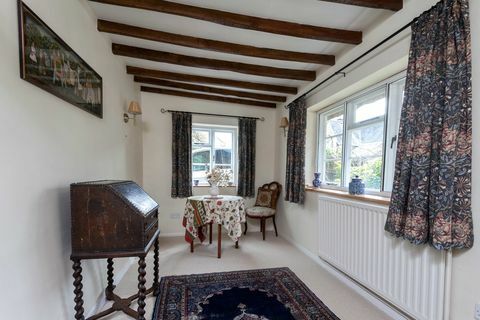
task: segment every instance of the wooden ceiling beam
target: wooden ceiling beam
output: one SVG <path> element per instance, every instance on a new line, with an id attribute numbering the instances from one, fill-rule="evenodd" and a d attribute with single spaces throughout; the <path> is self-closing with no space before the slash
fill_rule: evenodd
<path id="1" fill-rule="evenodd" d="M 287 97 L 272 95 L 255 93 L 221 88 L 206 86 L 192 84 L 158 79 L 135 76 L 134 81 L 136 82 L 157 85 L 157 86 L 174 88 L 192 91 L 199 91 L 203 92 L 223 95 L 228 96 L 234 96 L 258 100 L 281 102 L 285 102 Z"/>
<path id="2" fill-rule="evenodd" d="M 379 9 L 385 9 L 395 11 L 400 11 L 403 7 L 403 0 L 320 0 L 323 1 L 351 5 L 360 6 Z"/>
<path id="3" fill-rule="evenodd" d="M 189 92 L 166 89 L 150 87 L 145 86 L 141 86 L 141 91 L 144 92 L 154 93 L 168 95 L 178 96 L 197 99 L 205 100 L 218 101 L 230 103 L 241 104 L 255 106 L 270 108 L 276 108 L 276 104 L 267 102 L 251 100 L 243 99 L 212 95 L 195 93 Z"/>
<path id="4" fill-rule="evenodd" d="M 290 22 L 263 18 L 239 14 L 218 10 L 199 7 L 183 4 L 160 0 L 89 0 L 95 2 L 153 11 L 182 16 L 224 25 L 231 27 L 240 28 L 282 35 L 296 37 L 318 40 L 352 44 L 358 44 L 362 42 L 362 32 L 321 27 Z"/>
<path id="5" fill-rule="evenodd" d="M 112 50 L 115 55 L 125 56 L 134 58 L 143 59 L 160 62 L 185 66 L 199 68 L 204 68 L 216 70 L 222 70 L 235 72 L 266 77 L 310 81 L 316 80 L 316 71 L 310 71 L 289 69 L 250 64 L 190 56 L 183 55 L 160 51 L 124 45 L 113 43 Z"/>
<path id="6" fill-rule="evenodd" d="M 297 88 L 293 87 L 258 83 L 243 81 L 219 78 L 210 77 L 186 74 L 170 72 L 158 70 L 148 69 L 130 66 L 127 66 L 127 72 L 128 74 L 146 77 L 172 80 L 206 84 L 213 84 L 231 87 L 262 91 L 274 92 L 294 95 L 298 93 Z"/>
<path id="7" fill-rule="evenodd" d="M 108 33 L 166 43 L 187 47 L 239 55 L 270 59 L 330 65 L 335 65 L 335 56 L 331 55 L 318 54 L 281 50 L 244 45 L 182 35 L 133 26 L 104 20 L 97 20 L 97 27 L 99 31 Z"/>

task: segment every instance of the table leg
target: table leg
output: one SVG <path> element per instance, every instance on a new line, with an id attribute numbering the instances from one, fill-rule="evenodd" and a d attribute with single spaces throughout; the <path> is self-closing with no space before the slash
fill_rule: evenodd
<path id="1" fill-rule="evenodd" d="M 154 244 L 154 274 L 153 287 L 154 291 L 153 292 L 155 296 L 157 296 L 159 292 L 159 241 L 158 236 Z"/>
<path id="2" fill-rule="evenodd" d="M 139 280 L 138 287 L 138 302 L 137 300 L 138 306 L 138 320 L 146 320 L 145 317 L 145 313 L 146 313 L 145 309 L 146 303 L 145 304 L 146 293 L 146 289 L 145 285 L 146 281 L 145 277 L 146 273 L 145 267 L 146 269 L 145 257 L 140 255 L 138 265 L 139 265 L 138 270 L 139 275 L 138 276 L 138 282 Z"/>
<path id="3" fill-rule="evenodd" d="M 212 244 L 213 234 L 213 223 L 210 223 L 209 226 L 209 243 Z"/>
<path id="4" fill-rule="evenodd" d="M 76 312 L 75 317 L 76 320 L 85 320 L 84 314 L 84 310 L 83 305 L 84 304 L 83 297 L 83 293 L 82 288 L 83 290 L 82 279 L 83 279 L 81 274 L 82 270 L 80 259 L 73 259 L 73 268 L 74 272 L 73 274 L 74 280 L 73 285 L 74 283 L 74 289 L 75 299 L 74 297 L 75 306 L 74 308 Z"/>
<path id="5" fill-rule="evenodd" d="M 222 225 L 220 224 L 218 224 L 218 246 L 217 250 L 218 250 L 217 256 L 220 260 L 221 256 L 221 246 L 222 230 Z"/>

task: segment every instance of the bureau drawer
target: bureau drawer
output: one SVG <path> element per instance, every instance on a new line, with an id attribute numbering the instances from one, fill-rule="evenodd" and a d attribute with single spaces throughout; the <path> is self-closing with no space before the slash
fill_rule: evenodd
<path id="1" fill-rule="evenodd" d="M 158 229 L 158 221 L 157 221 L 151 225 L 145 232 L 145 237 L 144 241 L 145 245 L 149 243 L 154 236 L 156 232 Z"/>
<path id="2" fill-rule="evenodd" d="M 151 215 L 145 219 L 144 224 L 144 230 L 149 230 L 147 229 L 151 228 L 154 223 L 158 223 L 158 210 Z"/>

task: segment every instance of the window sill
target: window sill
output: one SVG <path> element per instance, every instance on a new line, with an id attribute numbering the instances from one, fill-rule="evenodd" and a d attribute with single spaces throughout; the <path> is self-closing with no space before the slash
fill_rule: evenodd
<path id="1" fill-rule="evenodd" d="M 369 194 L 359 195 L 350 195 L 347 191 L 325 188 L 320 187 L 315 189 L 315 187 L 306 185 L 304 189 L 308 192 L 313 192 L 325 194 L 347 199 L 353 200 L 387 206 L 390 204 L 390 198 L 386 196 L 373 195 Z"/>

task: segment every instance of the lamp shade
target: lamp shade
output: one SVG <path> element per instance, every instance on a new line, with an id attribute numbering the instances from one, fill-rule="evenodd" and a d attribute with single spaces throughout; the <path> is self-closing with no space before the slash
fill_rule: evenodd
<path id="1" fill-rule="evenodd" d="M 288 128 L 289 124 L 289 122 L 287 118 L 288 117 L 283 117 L 281 120 L 280 124 L 280 128 Z"/>
<path id="2" fill-rule="evenodd" d="M 128 113 L 129 113 L 133 115 L 138 115 L 142 114 L 142 111 L 140 106 L 138 102 L 134 101 L 132 101 L 129 105 L 128 109 Z"/>

